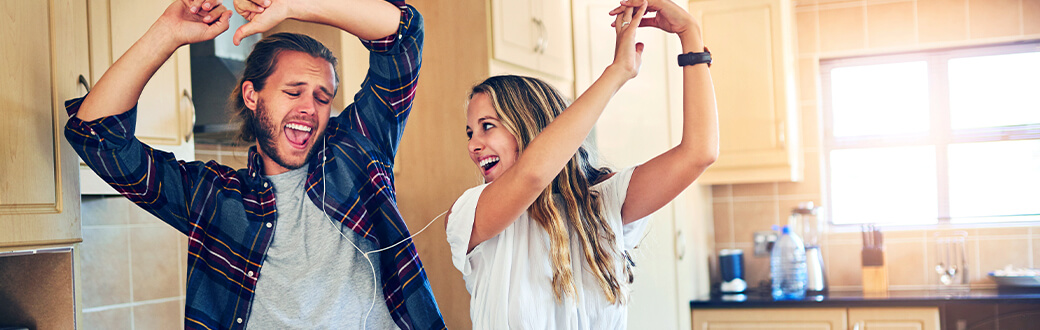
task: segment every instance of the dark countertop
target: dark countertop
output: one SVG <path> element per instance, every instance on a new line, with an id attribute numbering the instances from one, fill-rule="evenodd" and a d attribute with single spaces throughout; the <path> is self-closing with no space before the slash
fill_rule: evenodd
<path id="1" fill-rule="evenodd" d="M 776 301 L 765 291 L 751 291 L 743 296 L 723 295 L 715 293 L 709 298 L 701 300 L 693 300 L 689 303 L 692 309 L 742 308 L 791 308 L 814 307 L 881 307 L 904 306 L 937 306 L 955 303 L 978 303 L 993 304 L 997 303 L 1040 304 L 1040 289 L 1034 288 L 1030 289 L 1026 288 L 1002 289 L 973 289 L 969 291 L 926 290 L 916 291 L 890 291 L 884 295 L 866 295 L 858 291 L 837 291 L 819 295 L 807 295 L 805 299 Z"/>

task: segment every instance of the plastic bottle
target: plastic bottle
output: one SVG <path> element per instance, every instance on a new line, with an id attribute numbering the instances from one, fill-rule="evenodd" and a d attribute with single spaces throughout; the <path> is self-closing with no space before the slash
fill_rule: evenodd
<path id="1" fill-rule="evenodd" d="M 802 239 L 792 232 L 788 227 L 784 226 L 780 237 L 775 244 L 771 253 L 771 265 L 770 269 L 772 284 L 772 297 L 776 300 L 797 300 L 804 299 L 808 280 L 805 249 Z"/>

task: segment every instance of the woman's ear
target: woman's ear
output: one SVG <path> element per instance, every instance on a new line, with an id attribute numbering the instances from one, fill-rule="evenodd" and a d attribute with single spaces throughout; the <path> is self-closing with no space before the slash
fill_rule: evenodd
<path id="1" fill-rule="evenodd" d="M 257 91 L 255 91 L 253 83 L 250 81 L 244 81 L 242 84 L 242 93 L 241 93 L 245 106 L 251 110 L 255 112 L 257 107 L 257 101 L 258 95 Z"/>

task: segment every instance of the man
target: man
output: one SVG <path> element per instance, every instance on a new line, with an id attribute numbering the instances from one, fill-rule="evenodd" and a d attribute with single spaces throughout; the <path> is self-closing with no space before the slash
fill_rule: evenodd
<path id="1" fill-rule="evenodd" d="M 241 135 L 258 144 L 250 150 L 248 169 L 237 170 L 212 162 L 185 162 L 174 159 L 172 154 L 150 148 L 134 138 L 138 99 L 146 82 L 179 46 L 211 39 L 228 29 L 229 12 L 215 0 L 176 0 L 147 32 L 106 72 L 86 97 L 65 103 L 70 116 L 65 135 L 84 161 L 118 192 L 190 237 L 184 327 L 202 329 L 249 328 L 367 328 L 442 329 L 444 324 L 407 229 L 396 206 L 392 172 L 393 160 L 411 106 L 420 65 L 423 36 L 422 16 L 401 1 L 361 0 L 275 0 L 250 9 L 244 0 L 235 7 L 252 21 L 236 31 L 235 42 L 250 34 L 262 32 L 288 18 L 331 25 L 358 36 L 371 51 L 369 73 L 350 107 L 333 119 L 330 104 L 338 89 L 334 57 L 322 44 L 304 35 L 278 34 L 259 41 L 247 60 L 244 75 L 233 96 L 238 113 L 246 120 Z M 140 109 L 141 116 L 147 116 L 149 109 Z"/>

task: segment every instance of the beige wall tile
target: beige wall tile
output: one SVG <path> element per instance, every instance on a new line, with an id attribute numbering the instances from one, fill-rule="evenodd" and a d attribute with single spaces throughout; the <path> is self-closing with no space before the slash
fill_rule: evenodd
<path id="1" fill-rule="evenodd" d="M 128 201 L 129 205 L 129 218 L 131 224 L 138 224 L 157 225 L 170 226 L 164 222 L 157 217 L 146 211 L 142 208 L 133 203 Z"/>
<path id="2" fill-rule="evenodd" d="M 731 185 L 728 184 L 724 185 L 712 185 L 712 195 L 713 199 L 729 198 L 731 194 L 732 188 L 731 190 Z"/>
<path id="3" fill-rule="evenodd" d="M 734 241 L 738 243 L 753 243 L 753 233 L 756 231 L 764 231 L 771 230 L 771 226 L 779 224 L 778 213 L 778 200 L 770 201 L 748 201 L 733 202 L 733 223 Z"/>
<path id="4" fill-rule="evenodd" d="M 814 195 L 818 196 L 822 193 L 820 177 L 820 166 L 819 153 L 814 151 L 807 151 L 803 153 L 804 173 L 802 182 L 784 182 L 778 183 L 777 191 L 779 195 Z"/>
<path id="5" fill-rule="evenodd" d="M 965 40 L 968 36 L 967 23 L 968 12 L 967 5 L 967 0 L 917 0 L 919 40 L 921 43 Z"/>
<path id="6" fill-rule="evenodd" d="M 131 324 L 131 307 L 110 309 L 82 314 L 82 323 L 78 327 L 82 329 L 107 329 L 111 330 L 126 329 L 132 329 Z"/>
<path id="7" fill-rule="evenodd" d="M 184 328 L 183 320 L 184 318 L 180 308 L 184 303 L 182 299 L 174 301 L 136 306 L 133 308 L 134 318 L 134 329 L 151 329 L 158 330 L 167 329 L 171 330 Z"/>
<path id="8" fill-rule="evenodd" d="M 1021 22 L 1020 0 L 969 0 L 968 4 L 969 32 L 971 39 L 977 39 L 1021 35 Z"/>
<path id="9" fill-rule="evenodd" d="M 916 33 L 915 29 L 916 25 L 914 12 L 915 6 L 913 1 L 879 4 L 867 6 L 868 43 L 870 48 L 913 45 L 916 41 Z"/>
<path id="10" fill-rule="evenodd" d="M 221 163 L 226 166 L 236 169 L 242 169 L 247 168 L 248 164 L 248 154 L 245 150 L 240 152 L 224 152 L 221 157 L 222 162 Z"/>
<path id="11" fill-rule="evenodd" d="M 975 230 L 975 236 L 980 239 L 1009 237 L 1026 238 L 1030 234 L 1030 227 L 1005 227 L 1003 228 L 979 228 Z"/>
<path id="12" fill-rule="evenodd" d="M 770 266 L 768 257 L 754 257 L 753 252 L 749 249 L 745 249 L 744 257 L 745 267 L 745 280 L 749 288 L 756 288 L 760 285 L 762 281 L 769 281 L 770 277 Z"/>
<path id="13" fill-rule="evenodd" d="M 738 184 L 732 185 L 732 197 L 750 197 L 773 196 L 777 195 L 776 183 L 754 183 L 752 184 Z"/>
<path id="14" fill-rule="evenodd" d="M 929 284 L 925 266 L 925 242 L 894 242 L 885 244 L 886 264 L 888 268 L 890 285 L 925 285 Z"/>
<path id="15" fill-rule="evenodd" d="M 131 229 L 131 242 L 132 250 L 131 254 L 132 264 L 131 270 L 133 282 L 133 295 L 134 301 L 141 301 L 175 297 L 183 294 L 180 283 L 180 263 L 178 249 L 178 232 L 166 225 L 139 227 Z"/>
<path id="16" fill-rule="evenodd" d="M 716 247 L 725 248 L 735 242 L 733 231 L 733 223 L 730 210 L 731 204 L 730 202 L 723 202 L 721 203 L 713 203 L 714 228 L 715 234 L 715 241 Z"/>
<path id="17" fill-rule="evenodd" d="M 864 13 L 865 8 L 861 6 L 855 7 L 819 10 L 820 48 L 820 52 L 827 52 L 863 49 L 866 44 Z"/>
<path id="18" fill-rule="evenodd" d="M 128 214 L 129 204 L 125 198 L 121 196 L 92 196 L 86 195 L 82 197 L 81 206 L 82 225 L 86 226 L 99 225 L 124 225 L 128 223 Z"/>
<path id="19" fill-rule="evenodd" d="M 817 103 L 819 87 L 818 85 L 819 77 L 819 60 L 815 57 L 810 58 L 802 58 L 798 61 L 799 77 L 799 87 L 800 100 L 803 105 L 807 104 L 811 105 Z"/>
<path id="20" fill-rule="evenodd" d="M 830 242 L 823 251 L 826 259 L 825 265 L 828 276 L 829 285 L 832 287 L 837 286 L 862 286 L 861 244 L 853 244 L 843 243 L 837 244 Z"/>
<path id="21" fill-rule="evenodd" d="M 1024 29 L 1024 34 L 1029 35 L 1040 34 L 1040 1 L 1034 0 L 1022 0 Z"/>
<path id="22" fill-rule="evenodd" d="M 1031 240 L 1032 246 L 1032 253 L 1031 264 L 1028 266 L 1031 268 L 1037 268 L 1040 264 L 1040 238 L 1034 238 Z"/>
<path id="23" fill-rule="evenodd" d="M 106 227 L 102 228 L 83 228 L 83 241 L 80 246 L 82 264 L 80 266 L 82 287 L 78 288 L 82 298 L 83 309 L 130 302 L 130 261 L 128 239 L 128 229 L 119 227 Z"/>
<path id="24" fill-rule="evenodd" d="M 972 283 L 992 283 L 992 281 L 985 275 L 994 270 L 1001 269 L 1010 264 L 1014 267 L 1024 268 L 1029 266 L 1031 253 L 1028 239 L 1011 238 L 1013 239 L 978 239 L 978 251 L 979 255 L 976 258 L 978 266 L 978 277 L 972 280 Z M 974 261 L 968 263 L 976 264 Z"/>
<path id="25" fill-rule="evenodd" d="M 817 53 L 819 51 L 818 44 L 818 10 L 812 10 L 810 11 L 799 11 L 796 13 L 796 17 L 798 41 L 798 52 L 801 54 Z"/>

